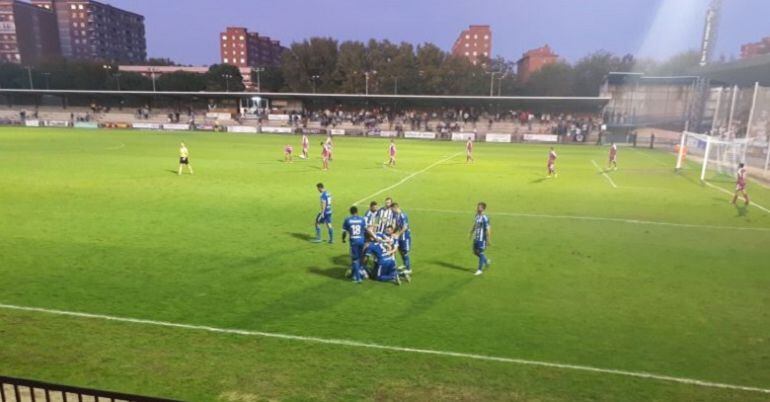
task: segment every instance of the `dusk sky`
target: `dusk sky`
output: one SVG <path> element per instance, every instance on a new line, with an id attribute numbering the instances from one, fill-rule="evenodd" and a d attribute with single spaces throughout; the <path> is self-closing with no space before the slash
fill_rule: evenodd
<path id="1" fill-rule="evenodd" d="M 602 49 L 622 54 L 663 58 L 678 52 L 699 47 L 708 0 L 483 0 L 469 1 L 391 0 L 335 0 L 315 1 L 288 0 L 270 1 L 236 0 L 106 0 L 111 4 L 146 16 L 148 48 L 150 57 L 168 57 L 180 63 L 197 65 L 218 62 L 219 33 L 228 25 L 244 27 L 280 40 L 285 45 L 314 36 L 329 36 L 341 40 L 385 39 L 415 43 L 431 42 L 448 51 L 461 30 L 472 24 L 490 24 L 493 31 L 493 53 L 515 61 L 525 50 L 547 44 L 567 60 L 573 61 L 591 52 Z M 724 4 L 716 57 L 740 54 L 740 45 L 770 35 L 770 0 L 726 0 Z"/>

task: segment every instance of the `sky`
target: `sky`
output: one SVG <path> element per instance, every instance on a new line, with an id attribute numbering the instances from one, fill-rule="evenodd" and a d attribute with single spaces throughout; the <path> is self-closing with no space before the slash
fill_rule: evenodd
<path id="1" fill-rule="evenodd" d="M 397 0 L 105 0 L 109 4 L 142 14 L 146 17 L 148 51 L 149 57 L 167 57 L 182 64 L 207 65 L 219 61 L 219 34 L 227 26 L 241 26 L 279 40 L 285 45 L 314 36 L 332 37 L 341 40 L 387 39 L 394 42 L 433 43 L 448 51 L 461 31 L 471 24 L 490 24 L 493 32 L 493 55 L 516 61 L 524 51 L 547 44 L 569 62 L 598 50 L 662 59 L 682 51 L 699 48 L 709 0 Z M 770 0 L 724 0 L 720 31 L 715 57 L 740 56 L 740 44 L 757 41 L 770 34 Z"/>

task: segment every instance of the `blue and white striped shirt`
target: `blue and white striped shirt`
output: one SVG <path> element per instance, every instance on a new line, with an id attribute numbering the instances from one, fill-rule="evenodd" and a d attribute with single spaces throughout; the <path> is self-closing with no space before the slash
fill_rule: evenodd
<path id="1" fill-rule="evenodd" d="M 473 237 L 474 241 L 488 241 L 488 231 L 490 228 L 490 222 L 488 216 L 481 214 L 476 214 L 473 230 Z"/>

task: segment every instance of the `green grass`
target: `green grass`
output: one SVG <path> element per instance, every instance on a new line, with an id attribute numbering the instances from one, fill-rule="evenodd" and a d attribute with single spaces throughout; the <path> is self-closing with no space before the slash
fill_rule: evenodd
<path id="1" fill-rule="evenodd" d="M 357 286 L 344 280 L 347 246 L 308 243 L 319 198 L 314 184 L 322 180 L 334 196 L 337 236 L 348 205 L 463 149 L 464 144 L 399 140 L 399 168 L 385 169 L 386 140 L 338 138 L 331 172 L 319 171 L 318 139 L 311 140 L 313 160 L 281 164 L 283 145 L 299 139 L 282 136 L 3 128 L 0 139 L 0 303 L 226 328 L 271 332 L 636 371 L 770 389 L 770 215 L 756 208 L 732 208 L 726 195 L 698 183 L 696 165 L 675 175 L 673 154 L 621 148 L 619 171 L 608 173 L 620 188 L 613 188 L 590 161 L 604 165 L 607 149 L 589 146 L 559 146 L 559 179 L 544 180 L 546 145 L 476 144 L 476 164 L 466 166 L 463 155 L 444 162 L 377 197 L 393 196 L 410 216 L 414 241 L 414 283 L 400 287 L 370 282 Z M 0 374 L 187 400 L 536 400 L 540 401 L 769 400 L 770 395 L 571 370 L 149 326 L 0 309 Z M 486 276 L 472 277 L 476 262 L 467 237 L 476 201 L 487 201 L 494 234 L 489 254 L 495 263 Z M 670 226 L 514 214 L 587 216 L 760 229 Z M 196 176 L 176 176 L 177 145 L 183 139 L 188 144 Z M 770 190 L 751 184 L 749 191 L 757 203 L 770 207 Z M 714 182 L 728 190 L 732 184 L 724 177 Z"/>

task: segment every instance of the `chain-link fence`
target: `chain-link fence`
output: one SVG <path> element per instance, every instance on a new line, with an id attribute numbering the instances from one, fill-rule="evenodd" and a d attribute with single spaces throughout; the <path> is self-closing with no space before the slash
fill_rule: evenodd
<path id="1" fill-rule="evenodd" d="M 610 127 L 665 127 L 675 130 L 684 130 L 691 103 L 694 97 L 696 77 L 646 77 L 640 74 L 629 74 L 618 73 L 610 75 L 600 94 L 611 98 L 604 112 L 604 120 Z"/>
<path id="2" fill-rule="evenodd" d="M 759 159 L 762 163 L 764 174 L 767 175 L 770 167 L 770 88 L 764 87 L 756 86 L 753 98 L 753 105 L 747 127 L 747 136 L 750 140 L 751 147 L 749 148 L 747 157 L 757 159 Z"/>
<path id="3" fill-rule="evenodd" d="M 747 145 L 745 151 L 744 160 L 746 164 L 758 170 L 762 170 L 764 175 L 770 174 L 770 114 L 770 88 L 755 85 L 750 87 L 726 87 L 712 89 L 708 104 L 711 108 L 712 123 L 710 133 L 724 140 L 745 139 Z"/>

